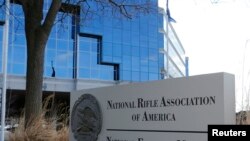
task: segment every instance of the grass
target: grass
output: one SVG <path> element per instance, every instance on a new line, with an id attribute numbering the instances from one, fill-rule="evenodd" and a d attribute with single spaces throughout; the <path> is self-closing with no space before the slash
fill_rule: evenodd
<path id="1" fill-rule="evenodd" d="M 68 118 L 67 109 L 69 108 L 65 108 L 61 107 L 64 105 L 60 105 L 56 108 L 52 108 L 54 107 L 50 105 L 53 101 L 54 95 L 47 97 L 43 105 L 43 113 L 35 119 L 28 123 L 27 128 L 24 128 L 24 119 L 22 116 L 18 121 L 18 127 L 11 133 L 9 137 L 9 141 L 68 141 L 69 139 L 69 135 Z M 48 114 L 50 113 L 54 113 L 56 112 L 52 109 L 62 109 L 64 110 L 56 111 L 57 115 L 56 117 L 52 114 Z"/>

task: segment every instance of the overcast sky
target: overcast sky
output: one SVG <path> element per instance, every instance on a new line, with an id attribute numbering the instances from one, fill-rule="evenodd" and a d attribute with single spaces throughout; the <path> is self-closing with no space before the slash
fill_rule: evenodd
<path id="1" fill-rule="evenodd" d="M 250 49 L 250 0 L 169 0 L 169 8 L 171 12 L 171 15 L 178 23 L 172 23 L 186 51 L 186 54 L 190 60 L 189 71 L 190 69 L 190 75 L 204 74 L 218 72 L 226 72 L 235 74 L 236 80 L 236 100 L 237 111 L 241 109 L 242 97 L 242 91 L 246 93 L 250 84 L 247 75 L 250 70 Z M 244 72 L 243 69 L 243 62 L 244 54 L 246 54 L 245 59 Z M 248 88 L 242 87 L 242 83 L 248 86 Z M 243 95 L 244 99 L 246 99 L 247 95 Z M 244 105 L 248 106 L 243 100 Z M 242 82 L 242 73 L 244 77 Z"/>

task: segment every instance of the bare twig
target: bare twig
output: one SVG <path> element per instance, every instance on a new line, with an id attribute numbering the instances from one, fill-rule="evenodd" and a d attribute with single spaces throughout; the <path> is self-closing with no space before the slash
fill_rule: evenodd
<path id="1" fill-rule="evenodd" d="M 138 13 L 148 13 L 153 11 L 153 3 L 149 2 L 151 1 L 146 1 L 142 3 L 140 3 L 137 1 L 131 1 L 129 2 L 125 0 L 118 2 L 120 1 L 112 0 L 108 0 L 109 4 L 111 4 L 113 8 L 118 10 L 120 13 L 121 14 L 126 17 L 130 19 L 132 18 L 133 14 Z"/>

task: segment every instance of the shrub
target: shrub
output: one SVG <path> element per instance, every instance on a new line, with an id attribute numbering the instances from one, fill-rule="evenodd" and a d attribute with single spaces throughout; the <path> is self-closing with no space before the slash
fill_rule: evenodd
<path id="1" fill-rule="evenodd" d="M 14 131 L 10 134 L 9 139 L 11 141 L 68 141 L 69 139 L 68 115 L 68 108 L 64 108 L 62 107 L 66 105 L 59 105 L 59 107 L 55 108 L 50 104 L 53 102 L 54 95 L 47 97 L 43 105 L 43 112 L 41 115 L 34 119 L 29 122 L 28 123 L 26 128 L 25 129 L 24 119 L 22 116 L 18 121 L 18 127 L 14 129 Z M 51 115 L 53 114 L 47 114 L 49 113 L 56 112 L 53 110 L 51 109 L 64 109 L 60 111 L 56 111 L 57 115 L 56 118 L 54 113 L 52 117 Z"/>

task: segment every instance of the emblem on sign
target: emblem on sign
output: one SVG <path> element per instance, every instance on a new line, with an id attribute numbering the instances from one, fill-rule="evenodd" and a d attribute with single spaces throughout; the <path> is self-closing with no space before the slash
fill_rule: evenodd
<path id="1" fill-rule="evenodd" d="M 71 118 L 71 128 L 74 135 L 74 138 L 78 141 L 97 141 L 98 135 L 100 133 L 102 125 L 102 117 L 101 110 L 99 104 L 97 100 L 93 95 L 89 94 L 83 94 L 75 103 L 73 107 Z"/>

